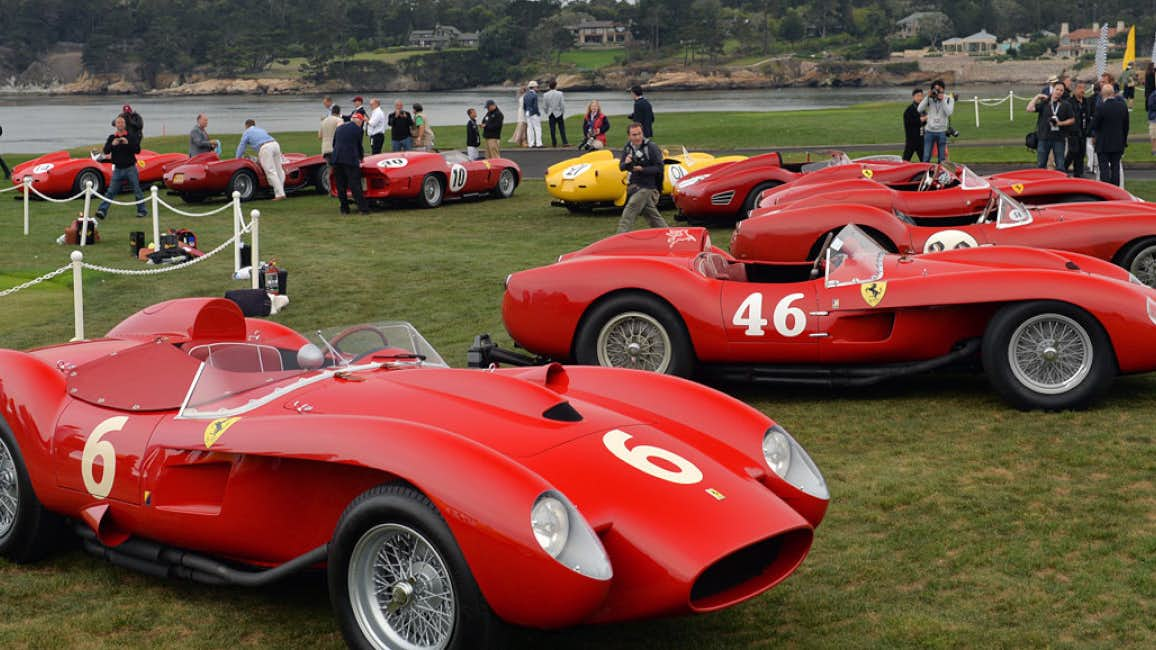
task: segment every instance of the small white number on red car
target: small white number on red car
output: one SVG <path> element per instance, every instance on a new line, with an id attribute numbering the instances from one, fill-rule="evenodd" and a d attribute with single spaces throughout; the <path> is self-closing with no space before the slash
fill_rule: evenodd
<path id="1" fill-rule="evenodd" d="M 609 451 L 622 461 L 644 473 L 659 479 L 682 485 L 691 485 L 701 482 L 703 478 L 702 471 L 692 462 L 669 450 L 651 445 L 640 444 L 628 449 L 625 443 L 634 437 L 618 429 L 614 429 L 603 435 L 603 443 Z M 673 469 L 655 464 L 652 459 L 660 460 L 678 469 Z"/>
<path id="2" fill-rule="evenodd" d="M 120 431 L 128 420 L 128 416 L 117 416 L 105 420 L 95 427 L 86 442 L 82 453 L 81 468 L 82 477 L 86 490 L 95 498 L 102 499 L 107 497 L 111 492 L 115 476 L 116 462 L 115 448 L 110 441 L 101 438 L 111 432 Z M 98 482 L 95 477 L 95 461 L 99 458 L 101 462 L 101 477 Z"/>
<path id="3" fill-rule="evenodd" d="M 54 168 L 54 163 L 43 163 L 37 165 L 33 168 L 32 173 L 37 174 L 42 174 L 46 173 Z"/>
<path id="4" fill-rule="evenodd" d="M 407 166 L 408 162 L 407 158 L 395 157 L 379 160 L 376 165 L 380 168 L 401 168 Z"/>
<path id="5" fill-rule="evenodd" d="M 688 171 L 685 167 L 679 164 L 668 166 L 668 175 L 671 185 L 676 185 L 680 179 L 687 175 Z"/>
<path id="6" fill-rule="evenodd" d="M 792 293 L 782 298 L 777 304 L 772 315 L 772 322 L 776 332 L 783 337 L 796 337 L 806 329 L 806 313 L 801 309 L 791 305 L 805 297 L 803 293 Z M 732 325 L 746 327 L 745 334 L 749 336 L 763 336 L 768 321 L 762 317 L 763 309 L 763 293 L 756 292 L 749 295 L 739 306 L 732 318 Z"/>
<path id="7" fill-rule="evenodd" d="M 452 192 L 459 192 L 465 187 L 468 177 L 466 168 L 460 164 L 453 164 L 451 168 L 450 175 L 449 190 Z"/>
<path id="8" fill-rule="evenodd" d="M 936 252 L 966 248 L 973 248 L 978 247 L 978 243 L 974 237 L 964 231 L 951 229 L 937 232 L 931 235 L 928 239 L 924 247 L 924 253 Z"/>

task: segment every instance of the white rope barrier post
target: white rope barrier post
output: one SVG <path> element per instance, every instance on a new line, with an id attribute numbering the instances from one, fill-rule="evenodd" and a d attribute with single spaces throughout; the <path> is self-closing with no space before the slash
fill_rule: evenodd
<path id="1" fill-rule="evenodd" d="M 979 104 L 979 100 L 978 96 L 973 96 L 975 117 L 975 123 L 977 130 L 980 125 Z"/>
<path id="2" fill-rule="evenodd" d="M 82 217 L 82 230 L 80 237 L 79 245 L 83 247 L 86 243 L 88 231 L 88 220 L 91 214 L 91 201 L 94 190 L 92 181 L 88 180 L 86 183 L 84 194 L 84 211 Z"/>
<path id="3" fill-rule="evenodd" d="M 1009 105 L 1009 121 L 1014 122 L 1014 90 L 1009 91 L 1008 99 Z"/>
<path id="4" fill-rule="evenodd" d="M 251 274 L 251 289 L 258 289 L 259 275 L 258 267 L 260 258 L 259 247 L 259 227 L 260 211 L 255 209 L 250 212 L 251 221 L 250 225 L 251 229 L 251 259 L 252 263 Z"/>
<path id="5" fill-rule="evenodd" d="M 158 189 L 156 185 L 150 187 L 151 194 L 152 216 L 152 231 L 153 237 L 152 241 L 159 245 L 160 238 L 159 233 L 159 202 Z"/>
<path id="6" fill-rule="evenodd" d="M 82 271 L 83 253 L 78 250 L 74 250 L 70 256 L 73 273 L 74 293 L 74 330 L 75 334 L 74 341 L 84 340 L 85 336 L 84 327 L 84 314 L 82 276 Z"/>
<path id="7" fill-rule="evenodd" d="M 32 181 L 27 175 L 23 180 L 24 188 L 23 206 L 24 228 L 24 234 L 25 236 L 29 235 L 29 205 Z"/>
<path id="8" fill-rule="evenodd" d="M 242 217 L 239 191 L 234 191 L 232 195 L 234 230 L 235 239 L 234 242 L 234 272 L 239 272 L 242 266 L 241 262 L 242 252 L 242 241 L 241 237 L 242 231 Z"/>

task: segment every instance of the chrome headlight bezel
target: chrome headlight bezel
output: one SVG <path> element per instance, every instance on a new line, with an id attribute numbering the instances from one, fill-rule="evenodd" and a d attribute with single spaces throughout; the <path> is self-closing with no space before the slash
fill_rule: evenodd
<path id="1" fill-rule="evenodd" d="M 763 456 L 768 469 L 792 486 L 809 495 L 821 499 L 828 500 L 830 495 L 826 482 L 818 468 L 804 448 L 783 428 L 776 424 L 765 432 L 762 444 Z"/>
<path id="2" fill-rule="evenodd" d="M 590 525 L 567 498 L 556 490 L 549 490 L 539 495 L 531 508 L 530 517 L 531 532 L 539 545 L 546 554 L 572 571 L 595 580 L 608 581 L 613 577 L 613 570 L 604 547 Z"/>
<path id="3" fill-rule="evenodd" d="M 707 179 L 710 178 L 711 174 L 708 173 L 680 179 L 675 186 L 680 191 Z"/>

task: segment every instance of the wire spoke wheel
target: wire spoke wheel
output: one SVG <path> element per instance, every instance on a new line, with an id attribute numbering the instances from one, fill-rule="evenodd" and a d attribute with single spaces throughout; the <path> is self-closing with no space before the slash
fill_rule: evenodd
<path id="1" fill-rule="evenodd" d="M 425 205 L 429 207 L 436 207 L 441 203 L 443 191 L 440 180 L 435 176 L 431 174 L 423 178 L 422 187 L 422 192 Z"/>
<path id="2" fill-rule="evenodd" d="M 670 337 L 665 328 L 651 315 L 634 311 L 619 314 L 610 319 L 602 328 L 597 339 L 597 354 L 599 365 L 661 372 L 666 372 L 671 363 L 672 347 Z"/>
<path id="3" fill-rule="evenodd" d="M 516 184 L 513 172 L 507 169 L 502 171 L 498 180 L 498 190 L 501 197 L 507 198 L 513 195 Z"/>
<path id="4" fill-rule="evenodd" d="M 20 495 L 18 474 L 15 460 L 5 441 L 0 438 L 0 539 L 8 536 L 15 527 Z"/>
<path id="5" fill-rule="evenodd" d="M 1129 271 L 1144 284 L 1150 287 L 1156 287 L 1156 245 L 1152 245 L 1142 250 L 1134 257 L 1129 266 Z"/>
<path id="6" fill-rule="evenodd" d="M 453 634 L 456 615 L 457 600 L 447 562 L 428 539 L 413 528 L 395 523 L 379 524 L 365 532 L 357 543 L 350 557 L 348 576 L 349 595 L 354 614 L 366 637 L 375 647 L 411 650 L 439 650 L 447 647 Z"/>
<path id="7" fill-rule="evenodd" d="M 1054 395 L 1066 392 L 1077 386 L 1087 377 L 1092 367 L 1094 351 L 1091 339 L 1085 328 L 1071 318 L 1060 314 L 1044 313 L 1027 319 L 1015 329 L 1010 338 L 1007 349 L 1009 365 L 1015 378 L 1029 389 L 1042 394 Z"/>

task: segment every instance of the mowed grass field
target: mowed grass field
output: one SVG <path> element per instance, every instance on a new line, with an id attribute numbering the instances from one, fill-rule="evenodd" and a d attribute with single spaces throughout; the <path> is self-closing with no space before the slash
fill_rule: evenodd
<path id="1" fill-rule="evenodd" d="M 998 401 L 980 375 L 940 372 L 860 390 L 721 386 L 782 423 L 810 452 L 831 485 L 832 504 L 810 555 L 797 573 L 763 596 L 718 614 L 548 632 L 516 631 L 510 646 L 519 649 L 652 648 L 737 649 L 773 647 L 1014 647 L 1037 646 L 1152 647 L 1156 642 L 1156 459 L 1156 375 L 1119 378 L 1104 403 L 1079 413 L 1020 413 Z M 614 232 L 615 216 L 571 214 L 551 206 L 541 180 L 527 180 L 512 199 L 448 203 L 435 211 L 395 207 L 364 217 L 339 217 L 334 200 L 316 195 L 245 205 L 262 211 L 261 252 L 289 270 L 290 306 L 273 319 L 301 329 L 389 318 L 409 320 L 455 365 L 465 365 L 465 350 L 475 333 L 490 332 L 506 345 L 499 309 L 503 278 L 512 271 L 544 263 Z M 0 648 L 334 648 L 342 646 L 320 574 L 308 574 L 266 589 L 220 588 L 144 577 L 72 550 L 33 566 L 0 565 Z M 143 279 L 85 272 L 86 326 L 96 337 L 136 310 L 166 298 L 221 294 L 242 284 L 232 281 L 229 252 L 193 267 Z M 76 208 L 34 202 L 31 236 L 21 235 L 21 204 L 0 197 L 0 289 L 66 264 L 70 248 L 53 244 Z M 0 346 L 20 348 L 66 340 L 72 335 L 70 273 L 32 289 L 0 299 Z M 101 229 L 104 241 L 84 250 L 88 261 L 121 268 L 145 268 L 128 256 L 129 232 L 150 229 L 127 208 L 114 208 Z M 205 218 L 165 217 L 161 226 L 192 228 L 208 250 L 232 234 L 227 214 Z M 1131 192 L 1156 200 L 1156 182 L 1128 183 Z M 713 229 L 712 240 L 725 246 L 730 230 Z"/>

